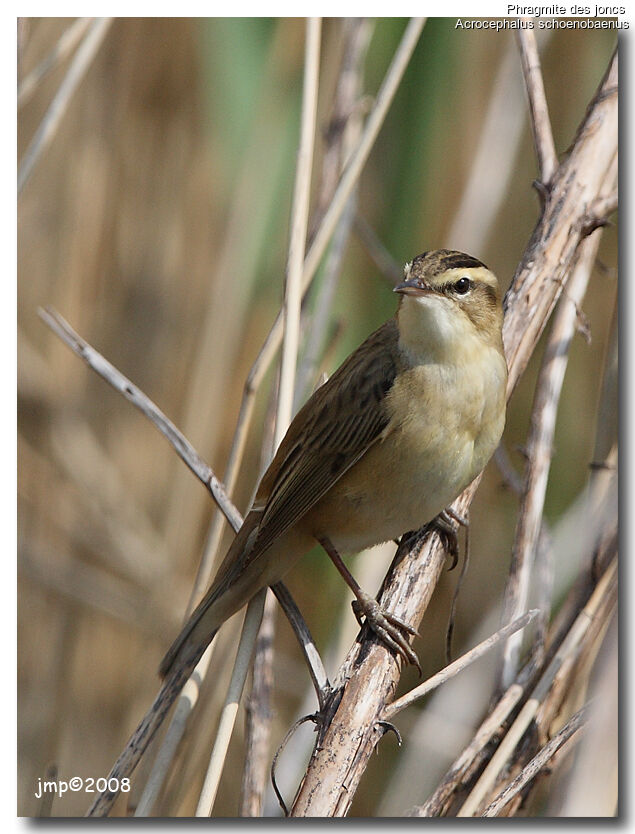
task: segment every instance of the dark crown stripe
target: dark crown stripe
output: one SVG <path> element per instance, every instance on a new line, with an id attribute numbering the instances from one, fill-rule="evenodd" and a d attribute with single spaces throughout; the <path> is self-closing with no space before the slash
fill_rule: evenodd
<path id="1" fill-rule="evenodd" d="M 460 253 L 454 253 L 443 258 L 441 262 L 444 269 L 476 268 L 481 267 L 487 268 L 481 261 L 471 256 Z"/>

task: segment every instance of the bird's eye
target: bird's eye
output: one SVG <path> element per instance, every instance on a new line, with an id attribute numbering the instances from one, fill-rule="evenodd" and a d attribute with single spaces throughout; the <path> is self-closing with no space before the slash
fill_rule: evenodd
<path id="1" fill-rule="evenodd" d="M 471 281 L 468 277 L 464 276 L 454 283 L 454 288 L 455 292 L 460 295 L 464 295 L 471 289 L 472 285 Z"/>

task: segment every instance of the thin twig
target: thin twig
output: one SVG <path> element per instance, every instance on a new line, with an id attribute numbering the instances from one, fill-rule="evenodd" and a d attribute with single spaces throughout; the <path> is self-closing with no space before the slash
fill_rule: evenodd
<path id="1" fill-rule="evenodd" d="M 284 331 L 274 445 L 276 449 L 282 440 L 291 421 L 298 349 L 302 292 L 301 285 L 306 243 L 312 164 L 317 110 L 321 22 L 319 18 L 308 18 L 306 26 L 306 42 L 300 139 L 292 211 L 292 225 L 289 249 L 284 306 Z"/>
<path id="2" fill-rule="evenodd" d="M 522 68 L 529 100 L 532 130 L 539 168 L 541 185 L 548 188 L 558 166 L 558 161 L 556 153 L 546 99 L 543 79 L 535 36 L 532 30 L 520 28 L 517 32 Z"/>
<path id="3" fill-rule="evenodd" d="M 37 310 L 39 315 L 52 331 L 97 373 L 147 417 L 168 440 L 182 460 L 207 488 L 233 528 L 237 533 L 242 523 L 242 517 L 227 495 L 224 488 L 211 469 L 202 459 L 186 438 L 166 416 L 144 393 L 80 336 L 73 329 L 60 314 L 51 308 Z"/>
<path id="4" fill-rule="evenodd" d="M 474 762 L 491 740 L 498 733 L 510 714 L 519 702 L 523 694 L 523 687 L 516 682 L 505 692 L 496 705 L 486 717 L 470 742 L 453 763 L 435 791 L 423 805 L 414 807 L 408 812 L 408 816 L 435 817 L 441 815 L 446 805 L 458 787 L 467 771 L 472 767 Z"/>
<path id="5" fill-rule="evenodd" d="M 320 710 L 324 707 L 325 700 L 331 689 L 327 675 L 311 634 L 306 623 L 284 583 L 278 582 L 272 586 L 272 590 L 276 596 L 290 623 L 295 624 L 294 631 L 306 660 L 316 693 Z"/>
<path id="6" fill-rule="evenodd" d="M 76 54 L 56 94 L 25 152 L 18 169 L 17 182 L 17 190 L 19 195 L 31 174 L 38 160 L 51 142 L 74 93 L 94 58 L 112 22 L 112 18 L 96 18 L 92 24 Z"/>
<path id="7" fill-rule="evenodd" d="M 78 18 L 69 25 L 58 39 L 54 47 L 47 55 L 19 84 L 17 96 L 17 104 L 18 108 L 22 107 L 32 95 L 42 80 L 65 59 L 64 58 L 75 48 L 93 19 L 86 17 Z"/>
<path id="8" fill-rule="evenodd" d="M 370 258 L 391 287 L 393 287 L 403 279 L 403 267 L 398 264 L 384 245 L 375 231 L 363 215 L 357 212 L 354 225 L 355 231 Z"/>
<path id="9" fill-rule="evenodd" d="M 537 609 L 533 609 L 508 625 L 499 630 L 428 679 L 385 707 L 382 715 L 382 720 L 391 720 L 396 714 L 450 679 L 488 652 L 502 640 L 506 639 L 509 635 L 526 627 L 539 613 Z"/>
<path id="10" fill-rule="evenodd" d="M 589 708 L 588 703 L 571 717 L 565 726 L 539 751 L 523 769 L 498 795 L 484 810 L 480 816 L 485 817 L 494 817 L 498 816 L 507 803 L 535 778 L 560 748 L 572 739 L 576 734 L 576 743 L 580 737 L 579 732 L 584 728 Z"/>
<path id="11" fill-rule="evenodd" d="M 477 253 L 483 250 L 489 238 L 503 203 L 509 192 L 510 180 L 516 173 L 515 164 L 524 127 L 524 109 L 521 91 L 522 82 L 517 75 L 517 52 L 511 39 L 498 67 L 481 125 L 475 149 L 470 153 L 469 173 L 450 227 L 445 235 L 445 244 L 449 248 L 458 248 L 462 251 Z M 544 31 L 542 43 L 545 44 L 552 35 L 552 31 Z M 501 130 L 502 123 L 506 129 Z"/>

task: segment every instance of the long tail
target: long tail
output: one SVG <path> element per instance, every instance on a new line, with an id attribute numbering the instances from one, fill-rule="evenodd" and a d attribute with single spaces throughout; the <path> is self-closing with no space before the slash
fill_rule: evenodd
<path id="1" fill-rule="evenodd" d="M 214 601 L 206 596 L 192 614 L 181 631 L 171 645 L 161 662 L 158 672 L 162 680 L 166 680 L 171 673 L 189 664 L 189 657 L 197 653 L 199 659 L 215 635 L 222 623 L 212 624 L 204 628 L 205 633 L 199 634 L 205 615 Z"/>
<path id="2" fill-rule="evenodd" d="M 251 572 L 247 569 L 254 556 L 253 547 L 261 515 L 261 511 L 251 511 L 246 517 L 223 562 L 220 567 L 212 585 L 191 615 L 163 658 L 159 668 L 159 674 L 163 680 L 179 665 L 186 663 L 191 655 L 202 647 L 199 658 L 224 621 L 245 604 L 258 591 L 260 586 L 249 581 Z"/>

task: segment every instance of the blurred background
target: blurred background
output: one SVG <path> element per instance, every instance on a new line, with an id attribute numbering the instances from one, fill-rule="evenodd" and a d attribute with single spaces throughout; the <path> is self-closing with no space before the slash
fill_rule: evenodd
<path id="1" fill-rule="evenodd" d="M 18 813 L 37 815 L 36 783 L 55 764 L 60 778 L 104 776 L 157 691 L 157 665 L 180 625 L 215 507 L 205 490 L 151 425 L 64 346 L 39 320 L 37 308 L 50 305 L 172 418 L 222 480 L 247 373 L 278 311 L 282 298 L 302 86 L 304 27 L 303 19 L 115 19 L 50 143 L 18 198 L 18 686 Z M 446 246 L 469 252 L 485 262 L 507 287 L 538 217 L 537 172 L 514 33 L 456 30 L 454 19 L 429 19 L 361 179 L 353 232 L 346 247 L 311 388 L 396 309 L 377 251 L 398 268 L 421 251 Z M 606 229 L 584 307 L 592 339 L 575 338 L 560 407 L 546 514 L 555 526 L 584 490 L 594 449 L 602 372 L 614 329 L 618 228 Z M 472 562 L 459 599 L 454 644 L 456 653 L 474 644 L 486 620 L 496 628 L 516 521 L 517 498 L 492 462 L 471 511 Z M 385 789 L 404 754 L 390 738 L 383 740 L 352 805 L 353 816 L 396 815 L 425 798 L 455 754 L 473 716 L 460 714 L 458 703 L 443 695 L 426 707 L 431 734 L 414 733 L 424 707 L 413 707 L 398 719 L 406 748 L 416 742 L 420 770 L 405 797 L 387 800 Z M 565 31 L 538 39 L 557 151 L 564 154 L 616 47 L 614 31 Z M 330 563 L 316 550 L 287 579 L 333 675 L 356 634 L 349 594 Z M 234 621 L 220 643 L 181 766 L 184 784 L 173 784 L 163 812 L 192 815 L 215 725 L 212 708 L 231 666 Z M 313 711 L 308 676 L 288 624 L 277 617 L 273 745 L 302 712 Z M 314 169 L 314 216 L 320 210 L 320 174 L 348 22 L 335 18 L 323 22 L 317 154 Z M 403 19 L 368 20 L 358 116 L 366 114 L 406 25 Z M 444 641 L 457 572 L 444 573 L 415 645 L 427 676 L 444 665 Z M 244 513 L 261 469 L 275 375 L 271 370 L 258 393 L 256 413 L 234 499 Z M 70 19 L 21 19 L 18 30 L 19 82 L 46 58 L 72 23 Z M 520 475 L 539 354 L 512 398 L 503 442 L 512 467 Z M 68 67 L 68 58 L 53 69 L 18 110 L 18 156 L 20 161 Z M 214 814 L 237 815 L 243 733 L 240 719 Z M 374 594 L 391 558 L 390 552 L 354 561 L 362 585 Z M 78 792 L 53 802 L 52 815 L 82 815 L 92 798 Z M 281 770 L 282 788 L 290 799 L 303 767 L 294 762 Z M 320 271 L 306 305 L 307 333 L 324 270 Z M 416 671 L 405 670 L 403 688 L 417 683 Z M 616 395 L 604 417 L 616 426 Z M 264 813 L 279 813 L 270 789 Z M 459 723 L 450 725 L 442 701 Z"/>

